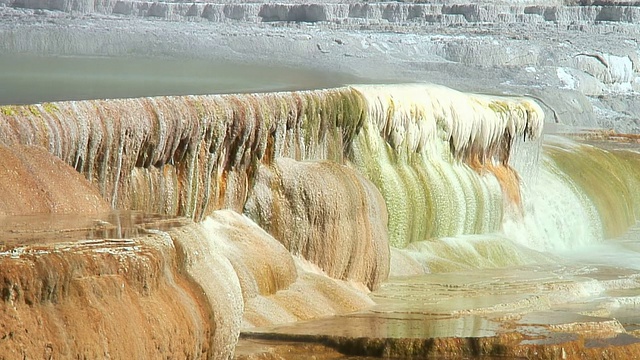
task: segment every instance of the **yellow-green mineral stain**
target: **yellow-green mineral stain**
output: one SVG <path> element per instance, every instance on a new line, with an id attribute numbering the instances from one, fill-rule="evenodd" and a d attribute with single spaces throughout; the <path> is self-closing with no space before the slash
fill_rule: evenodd
<path id="1" fill-rule="evenodd" d="M 50 114 L 55 112 L 59 111 L 59 110 L 58 106 L 52 103 L 46 102 L 48 103 L 43 103 L 42 106 L 45 111 Z"/>
<path id="2" fill-rule="evenodd" d="M 13 116 L 16 114 L 15 109 L 11 106 L 0 106 L 0 113 L 1 113 L 6 116 Z"/>

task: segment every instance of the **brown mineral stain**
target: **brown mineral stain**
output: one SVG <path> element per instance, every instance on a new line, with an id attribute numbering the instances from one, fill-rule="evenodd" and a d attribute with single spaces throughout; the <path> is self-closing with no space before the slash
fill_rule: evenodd
<path id="1" fill-rule="evenodd" d="M 12 146 L 0 146 L 0 215 L 23 215 L 45 213 L 67 214 L 74 213 L 99 213 L 108 211 L 109 207 L 97 190 L 79 173 L 41 147 L 16 145 Z"/>

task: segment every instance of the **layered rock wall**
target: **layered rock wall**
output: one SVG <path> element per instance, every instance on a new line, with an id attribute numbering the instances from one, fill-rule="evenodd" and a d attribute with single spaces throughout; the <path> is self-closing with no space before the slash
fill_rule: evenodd
<path id="1" fill-rule="evenodd" d="M 315 235 L 304 236 L 291 220 L 270 226 L 271 217 L 291 210 L 300 202 L 306 204 L 298 209 L 302 215 L 315 217 L 313 208 L 323 212 L 340 208 L 341 197 L 329 202 L 330 194 L 313 198 L 300 177 L 305 167 L 277 159 L 286 157 L 297 160 L 330 160 L 337 164 L 352 165 L 375 184 L 376 188 L 357 176 L 330 170 L 336 177 L 336 184 L 360 184 L 364 204 L 363 213 L 337 217 L 337 228 L 354 226 L 348 233 L 361 233 L 360 224 L 364 224 L 367 236 L 359 242 L 378 244 L 367 250 L 371 256 L 381 256 L 363 269 L 327 268 L 327 261 L 305 253 L 332 275 L 360 273 L 354 280 L 367 282 L 384 276 L 386 266 L 374 265 L 387 262 L 379 251 L 387 246 L 376 224 L 386 213 L 374 195 L 380 190 L 388 207 L 391 242 L 399 247 L 434 236 L 493 231 L 500 225 L 502 203 L 500 191 L 491 190 L 486 176 L 476 177 L 488 171 L 501 181 L 495 166 L 507 168 L 512 143 L 516 138 L 526 140 L 540 136 L 544 116 L 539 107 L 529 100 L 470 96 L 440 87 L 417 85 L 412 86 L 358 87 L 310 92 L 252 95 L 170 97 L 125 100 L 72 102 L 3 108 L 2 139 L 6 145 L 24 144 L 42 146 L 86 176 L 115 208 L 192 217 L 198 221 L 218 209 L 227 208 L 242 212 L 250 195 L 255 199 L 253 216 L 291 249 L 302 249 Z M 433 211 L 448 211 L 455 208 L 466 209 L 467 215 L 459 225 L 443 224 L 433 227 L 427 219 L 413 217 Z M 432 169 L 459 165 L 464 175 L 442 175 Z M 282 186 L 283 198 L 264 196 L 278 186 L 264 186 L 273 181 Z M 482 205 L 468 207 L 466 192 L 473 192 Z M 452 185 L 461 201 L 437 200 L 451 196 Z M 425 211 L 416 213 L 408 210 L 407 204 Z M 269 209 L 284 200 L 284 209 Z M 295 234 L 296 245 L 283 237 Z M 333 233 L 339 243 L 346 233 Z M 369 273 L 379 267 L 382 276 Z M 328 229 L 317 228 L 310 233 L 321 233 Z M 477 216 L 488 216 L 492 219 L 480 220 Z M 450 217 L 442 217 L 446 223 L 454 220 Z M 430 194 L 426 188 L 440 189 Z M 419 230 L 410 224 L 421 224 Z M 503 191 L 510 186 L 502 183 Z M 481 211 L 489 207 L 495 211 Z"/>
<path id="2" fill-rule="evenodd" d="M 1 141 L 8 146 L 18 145 L 41 146 L 73 167 L 97 187 L 113 208 L 137 210 L 161 214 L 187 216 L 199 220 L 216 209 L 231 208 L 241 212 L 259 162 L 269 164 L 274 158 L 283 156 L 299 159 L 330 159 L 341 163 L 350 141 L 360 125 L 361 113 L 359 100 L 351 89 L 286 94 L 147 98 L 141 99 L 52 103 L 18 107 L 7 106 L 2 108 Z"/>
<path id="3" fill-rule="evenodd" d="M 316 3 L 312 4 L 280 3 L 211 3 L 159 2 L 108 0 L 98 2 L 78 0 L 12 0 L 8 5 L 18 8 L 41 9 L 81 13 L 96 13 L 143 17 L 159 18 L 171 20 L 188 20 L 268 22 L 280 21 L 285 22 L 305 22 L 366 23 L 375 22 L 404 23 L 408 22 L 423 23 L 436 23 L 446 25 L 476 23 L 524 23 L 551 22 L 562 24 L 605 22 L 637 22 L 640 18 L 640 8 L 626 4 L 607 3 L 587 4 L 580 6 L 566 6 L 541 2 L 520 3 L 516 4 L 490 3 L 422 3 L 373 2 L 369 3 Z"/>
<path id="4" fill-rule="evenodd" d="M 126 100 L 68 102 L 3 108 L 0 129 L 5 135 L 1 140 L 8 146 L 19 144 L 44 147 L 83 174 L 115 208 L 191 217 L 199 221 L 216 210 L 226 208 L 242 212 L 253 188 L 257 199 L 270 189 L 258 189 L 261 166 L 291 173 L 278 179 L 287 193 L 288 206 L 304 199 L 303 183 L 284 181 L 300 177 L 297 165 L 278 166 L 277 158 L 285 157 L 297 160 L 329 160 L 337 164 L 352 165 L 373 183 L 378 189 L 364 183 L 362 194 L 366 197 L 381 191 L 390 215 L 391 242 L 399 247 L 434 236 L 494 231 L 500 222 L 501 195 L 487 187 L 486 171 L 501 180 L 494 166 L 507 167 L 513 139 L 528 140 L 540 136 L 544 117 L 541 109 L 531 100 L 467 95 L 441 87 L 414 85 L 406 86 L 368 87 L 364 86 L 329 90 L 258 95 L 198 96 L 146 98 Z M 368 236 L 360 241 L 376 243 L 383 248 L 377 218 L 384 214 L 374 197 L 367 199 L 372 208 L 357 216 L 339 217 L 338 227 L 351 224 L 353 232 L 360 232 L 358 216 L 364 217 Z M 466 208 L 467 216 L 459 225 L 442 224 L 434 233 L 430 222 L 410 211 L 407 204 L 425 211 L 416 213 Z M 304 201 L 309 208 L 341 207 L 338 198 L 328 203 L 327 197 L 307 197 Z M 331 274 L 357 273 L 363 276 L 353 280 L 368 282 L 379 277 L 367 271 L 323 268 Z M 462 165 L 459 170 L 467 175 L 444 175 L 433 171 L 435 162 L 446 167 Z M 475 193 L 482 206 L 466 206 L 462 193 Z M 436 199 L 450 196 L 449 186 L 457 188 L 455 206 Z M 271 233 L 287 234 L 295 224 L 286 221 Z M 346 174 L 336 177 L 337 182 L 358 180 L 355 175 L 350 178 Z M 270 216 L 253 215 L 267 226 Z M 438 191 L 431 195 L 424 189 L 437 187 L 444 180 Z M 489 216 L 492 220 L 477 221 L 477 216 Z M 302 244 L 307 241 L 305 237 L 294 239 Z M 480 211 L 488 206 L 496 211 Z M 441 217 L 448 223 L 452 217 Z M 412 227 L 418 223 L 422 230 Z"/>

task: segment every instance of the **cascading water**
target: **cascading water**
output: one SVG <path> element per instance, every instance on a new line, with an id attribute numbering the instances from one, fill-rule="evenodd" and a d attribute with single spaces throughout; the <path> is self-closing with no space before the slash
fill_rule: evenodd
<path id="1" fill-rule="evenodd" d="M 522 218 L 510 219 L 505 222 L 505 231 L 509 237 L 522 244 L 541 251 L 548 250 L 569 249 L 603 240 L 602 225 L 595 206 L 569 175 L 562 171 L 545 151 L 541 159 L 539 171 L 536 181 L 524 188 L 524 210 Z M 564 144 L 569 148 L 575 146 L 568 142 Z"/>
<path id="2" fill-rule="evenodd" d="M 179 288 L 182 298 L 175 311 L 189 313 L 189 324 L 173 320 L 177 328 L 200 335 L 197 351 L 221 359 L 232 353 L 242 327 L 264 326 L 359 310 L 374 305 L 367 292 L 380 307 L 394 286 L 413 292 L 413 301 L 421 301 L 419 286 L 429 279 L 447 279 L 444 273 L 521 266 L 557 266 L 558 256 L 620 235 L 635 223 L 640 203 L 640 155 L 627 151 L 607 151 L 557 138 L 541 139 L 544 113 L 532 99 L 465 94 L 439 86 L 416 84 L 376 86 L 367 85 L 299 92 L 78 101 L 0 107 L 0 142 L 6 155 L 0 163 L 0 182 L 9 189 L 19 176 L 36 179 L 30 187 L 0 194 L 0 214 L 75 214 L 90 206 L 98 215 L 109 207 L 181 218 L 184 222 L 170 228 L 146 227 L 131 237 L 132 252 L 105 255 L 108 262 L 149 250 L 145 234 L 163 241 L 162 256 L 135 271 L 156 278 L 158 292 L 150 295 L 144 284 L 127 296 L 156 296 L 164 301 L 170 288 Z M 2 308 L 20 312 L 33 305 L 45 313 L 57 305 L 48 297 L 28 301 L 21 295 L 31 283 L 11 271 L 16 262 L 53 257 L 55 243 L 44 250 L 13 243 L 0 245 L 5 282 Z M 614 284 L 548 282 L 548 278 L 526 291 L 543 291 L 543 296 L 523 298 L 518 295 L 504 304 L 449 310 L 449 315 L 506 309 L 540 309 L 615 288 Z M 52 182 L 73 184 L 78 194 L 60 207 L 66 188 L 61 186 L 38 192 L 50 169 L 45 163 L 66 169 Z M 101 271 L 83 263 L 81 247 L 74 266 L 99 282 Z M 444 274 L 412 279 L 409 285 L 390 282 L 389 275 L 418 275 L 428 273 Z M 53 349 L 80 355 L 72 340 L 62 338 Z M 146 344 L 139 356 L 154 356 L 172 351 Z M 64 306 L 83 294 L 64 290 L 56 297 Z M 108 269 L 110 274 L 123 274 L 123 281 L 135 282 L 122 264 Z M 495 281 L 479 280 L 476 292 L 486 283 L 497 289 Z M 120 293 L 110 290 L 107 303 L 117 300 Z M 30 205 L 17 211 L 10 206 L 22 201 Z M 59 280 L 63 287 L 74 281 L 73 269 L 69 280 Z M 424 302 L 439 308 L 435 297 Z M 463 324 L 485 323 L 473 318 Z M 628 289 L 637 283 L 625 278 Z M 106 354 L 115 351 L 106 343 Z M 109 223 L 96 217 L 95 224 Z M 157 331 L 170 331 L 157 324 Z M 41 326 L 26 330 L 45 331 Z"/>

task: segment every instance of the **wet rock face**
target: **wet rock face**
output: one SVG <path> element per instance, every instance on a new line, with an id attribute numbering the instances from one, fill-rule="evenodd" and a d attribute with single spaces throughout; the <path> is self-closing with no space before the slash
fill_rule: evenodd
<path id="1" fill-rule="evenodd" d="M 276 156 L 287 156 L 299 159 L 330 159 L 342 162 L 344 147 L 359 125 L 358 99 L 350 89 L 277 94 L 214 96 L 170 97 L 49 103 L 27 106 L 3 106 L 0 112 L 0 143 L 10 146 L 23 145 L 42 147 L 80 172 L 94 185 L 113 208 L 139 210 L 149 213 L 186 216 L 199 220 L 216 210 L 226 207 L 240 212 L 246 200 L 249 184 L 259 162 L 268 162 Z M 41 162 L 36 158 L 32 159 L 36 165 Z"/>
<path id="2" fill-rule="evenodd" d="M 263 166 L 258 172 L 255 186 L 245 206 L 245 212 L 283 244 L 291 253 L 302 256 L 317 265 L 333 278 L 362 282 L 373 289 L 388 276 L 389 268 L 389 248 L 386 229 L 387 217 L 386 206 L 382 197 L 374 185 L 355 171 L 344 166 L 329 162 L 300 162 L 286 158 L 277 158 L 271 167 Z"/>
<path id="3" fill-rule="evenodd" d="M 207 340 L 216 327 L 207 321 L 205 305 L 199 301 L 196 289 L 177 274 L 173 246 L 158 235 L 132 240 L 98 240 L 69 243 L 39 244 L 11 248 L 3 247 L 0 256 L 0 354 L 9 358 L 164 358 L 168 357 L 197 358 L 209 353 L 211 344 Z"/>
<path id="4" fill-rule="evenodd" d="M 41 224 L 31 231 L 21 228 L 24 217 L 5 218 L 0 229 L 0 355 L 10 358 L 70 357 L 160 358 L 227 359 L 232 355 L 242 327 L 277 324 L 359 310 L 372 304 L 365 288 L 330 278 L 308 262 L 294 257 L 277 241 L 245 216 L 226 210 L 215 212 L 201 223 L 171 220 L 127 225 L 138 229 L 122 229 L 121 233 L 139 233 L 129 238 L 112 238 L 109 233 L 93 237 L 86 235 L 92 223 L 107 227 L 125 222 L 122 217 L 104 218 L 111 222 L 83 217 L 69 219 L 65 217 L 25 217 Z M 9 226 L 9 221 L 17 221 L 16 226 Z"/>
<path id="5" fill-rule="evenodd" d="M 0 146 L 0 190 L 0 215 L 22 215 L 52 213 L 60 214 L 87 213 L 97 213 L 109 211 L 109 206 L 102 198 L 98 191 L 79 173 L 59 159 L 53 156 L 43 148 L 17 145 L 13 146 Z"/>
<path id="6" fill-rule="evenodd" d="M 322 253 L 311 239 L 333 227 L 335 231 L 329 238 L 351 235 L 364 230 L 367 238 L 378 239 L 386 224 L 376 220 L 387 217 L 378 206 L 377 190 L 354 173 L 349 174 L 338 165 L 350 163 L 379 189 L 388 208 L 391 244 L 399 247 L 429 238 L 433 221 L 426 216 L 431 210 L 428 188 L 438 181 L 445 187 L 457 181 L 428 170 L 438 166 L 433 161 L 448 166 L 455 162 L 451 158 L 469 163 L 506 162 L 509 158 L 511 139 L 536 139 L 541 133 L 544 116 L 538 105 L 529 99 L 475 96 L 432 85 L 357 86 L 323 90 L 283 93 L 170 97 L 64 102 L 24 106 L 5 106 L 0 109 L 0 142 L 10 146 L 21 144 L 42 146 L 84 175 L 115 208 L 189 217 L 198 221 L 220 209 L 231 209 L 242 213 L 261 167 L 267 168 L 280 158 L 332 161 L 336 166 L 306 170 L 296 166 L 295 175 L 285 180 L 287 205 L 297 206 L 290 216 L 303 216 L 316 225 L 275 236 L 286 244 L 286 236 L 301 236 L 302 245 L 289 248 L 297 254 L 302 254 L 336 278 L 363 281 L 372 286 L 387 273 L 379 264 L 387 263 L 386 245 L 375 239 L 363 253 L 378 253 L 379 259 L 350 262 L 351 253 L 336 261 L 333 253 Z M 477 206 L 467 206 L 464 196 L 458 196 L 450 208 L 467 209 L 464 224 L 455 224 L 456 216 L 440 216 L 439 236 L 448 236 L 484 228 L 495 231 L 498 224 L 501 204 L 492 197 L 488 200 L 497 211 L 482 212 L 493 216 L 476 227 Z M 325 223 L 320 218 L 333 216 L 327 209 L 340 208 L 343 194 L 358 194 L 345 204 L 356 204 L 346 221 L 364 224 L 366 229 L 339 231 L 344 213 Z M 316 170 L 330 177 L 336 188 L 325 193 L 324 180 L 311 174 Z M 265 225 L 274 235 L 282 225 Z M 349 245 L 343 252 L 362 253 Z M 367 230 L 367 225 L 377 223 L 378 228 Z M 443 205 L 449 203 L 445 189 Z M 473 178 L 466 182 L 487 180 Z M 365 198 L 368 204 L 358 207 Z"/>

